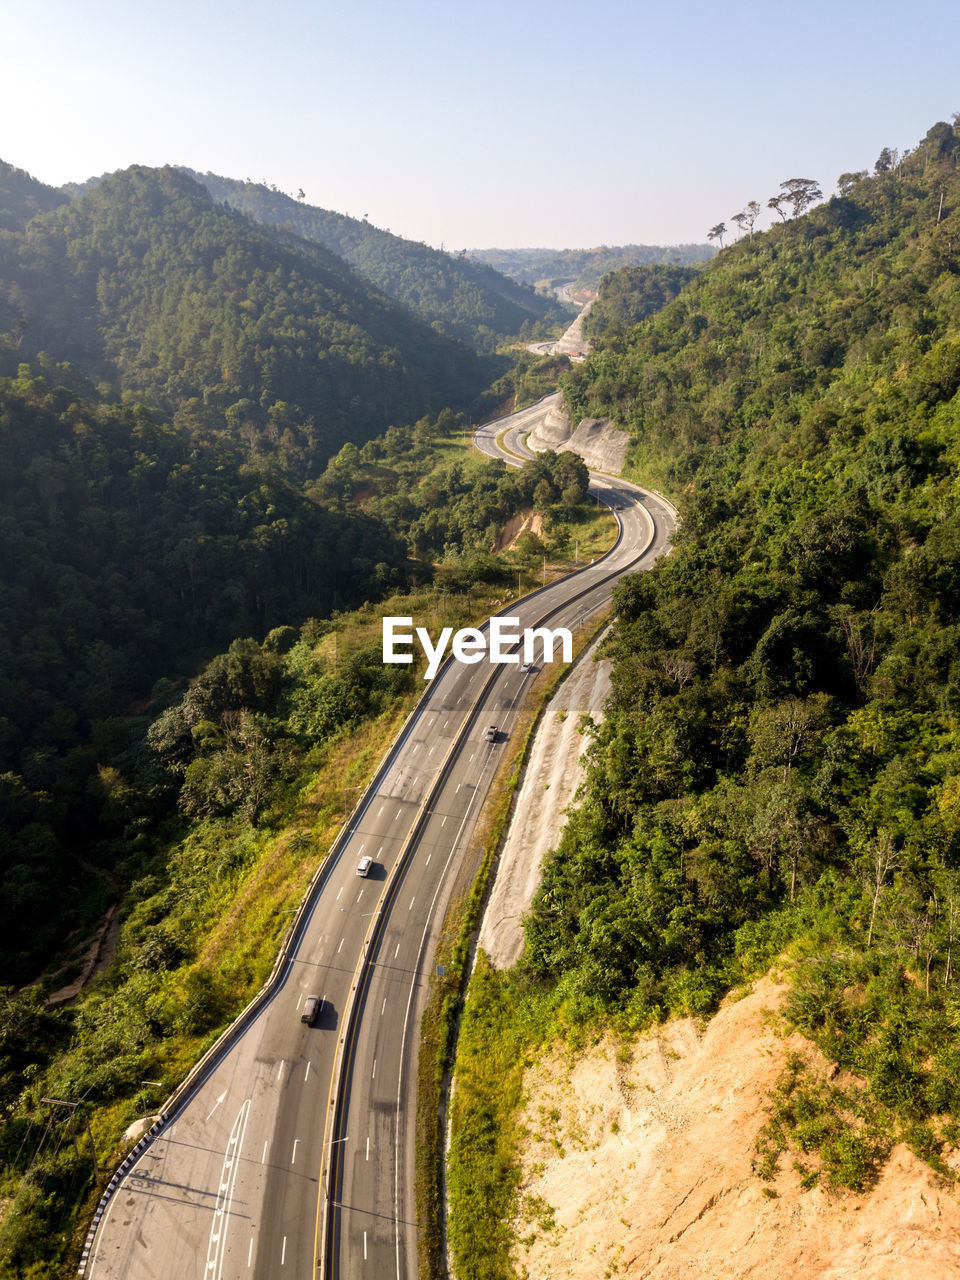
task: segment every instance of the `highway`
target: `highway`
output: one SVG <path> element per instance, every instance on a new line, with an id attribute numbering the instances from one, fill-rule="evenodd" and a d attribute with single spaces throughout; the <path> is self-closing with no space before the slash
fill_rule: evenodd
<path id="1" fill-rule="evenodd" d="M 394 1277 L 412 1280 L 418 1273 L 413 1174 L 416 1066 L 419 1020 L 429 992 L 433 950 L 453 885 L 527 688 L 542 672 L 540 660 L 530 674 L 513 665 L 447 663 L 433 681 L 351 817 L 317 881 L 313 899 L 268 996 L 133 1163 L 105 1206 L 85 1271 L 96 1280 L 276 1280 L 285 1277 Z M 622 530 L 617 546 L 605 559 L 502 610 L 525 626 L 575 627 L 609 600 L 613 574 L 650 566 L 666 548 L 674 521 L 670 505 L 636 486 L 596 475 L 591 490 L 615 508 Z M 477 446 L 497 454 L 496 436 L 506 430 L 516 453 L 542 405 L 478 429 Z M 323 997 L 316 1026 L 300 1023 L 299 1008 L 311 993 Z M 356 875 L 357 862 L 368 855 L 375 863 L 369 879 Z M 484 730 L 497 725 L 496 741 L 485 741 Z"/>

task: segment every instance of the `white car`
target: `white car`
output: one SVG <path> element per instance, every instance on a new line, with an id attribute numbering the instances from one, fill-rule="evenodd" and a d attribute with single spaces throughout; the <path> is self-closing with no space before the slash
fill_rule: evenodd
<path id="1" fill-rule="evenodd" d="M 356 873 L 359 877 L 369 877 L 373 864 L 373 859 L 369 856 L 363 856 L 360 860 L 357 866 Z"/>

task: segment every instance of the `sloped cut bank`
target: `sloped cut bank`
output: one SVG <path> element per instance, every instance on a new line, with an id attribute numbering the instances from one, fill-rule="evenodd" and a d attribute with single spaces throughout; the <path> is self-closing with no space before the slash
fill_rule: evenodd
<path id="1" fill-rule="evenodd" d="M 582 778 L 581 754 L 591 740 L 581 717 L 599 721 L 610 686 L 610 663 L 596 661 L 599 638 L 582 656 L 543 715 L 535 730 L 510 825 L 499 856 L 496 874 L 480 929 L 479 944 L 496 968 L 505 968 L 518 961 L 523 945 L 522 918 L 529 909 L 538 885 L 543 858 L 556 846 L 565 821 L 566 807 L 573 797 Z"/>
<path id="2" fill-rule="evenodd" d="M 742 999 L 730 996 L 703 1029 L 693 1019 L 675 1019 L 636 1037 L 628 1048 L 611 1036 L 577 1053 L 564 1046 L 525 1054 L 512 1069 L 502 1058 L 503 1093 L 516 1102 L 512 1115 L 485 1116 L 499 1125 L 500 1188 L 514 1204 L 514 1221 L 488 1223 L 489 1236 L 499 1236 L 499 1255 L 457 1267 L 458 1280 L 514 1274 L 533 1280 L 593 1280 L 601 1276 L 641 1276 L 649 1280 L 860 1280 L 937 1280 L 960 1273 L 960 1199 L 905 1147 L 897 1147 L 870 1193 L 836 1195 L 820 1185 L 805 1189 L 788 1156 L 773 1179 L 764 1182 L 754 1172 L 755 1141 L 768 1119 L 770 1095 L 792 1054 L 803 1053 L 815 1075 L 829 1074 L 815 1047 L 798 1035 L 782 1036 L 778 1010 L 784 989 L 765 977 Z M 492 1044 L 501 1041 L 497 1028 L 487 1025 Z M 487 992 L 486 1012 L 496 1009 Z"/>

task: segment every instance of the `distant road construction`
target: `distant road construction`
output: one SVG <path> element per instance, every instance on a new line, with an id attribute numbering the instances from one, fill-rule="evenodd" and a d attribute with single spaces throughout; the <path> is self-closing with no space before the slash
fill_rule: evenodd
<path id="1" fill-rule="evenodd" d="M 585 358 L 590 349 L 589 343 L 583 336 L 583 321 L 593 305 L 591 301 L 586 304 L 571 324 L 559 339 L 551 342 L 528 344 L 526 350 L 543 355 L 566 354 L 574 361 L 579 361 Z"/>

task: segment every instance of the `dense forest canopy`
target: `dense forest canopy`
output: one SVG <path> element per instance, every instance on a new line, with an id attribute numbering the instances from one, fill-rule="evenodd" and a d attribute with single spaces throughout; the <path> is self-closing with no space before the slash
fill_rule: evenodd
<path id="1" fill-rule="evenodd" d="M 725 249 L 663 310 L 632 329 L 608 331 L 592 358 L 565 376 L 574 415 L 610 415 L 632 435 L 634 464 L 678 493 L 683 517 L 673 553 L 650 574 L 628 580 L 617 590 L 612 707 L 593 745 L 587 794 L 547 869 L 528 930 L 527 969 L 582 1011 L 600 1005 L 639 1023 L 665 1009 L 706 1010 L 737 976 L 794 940 L 797 968 L 788 1014 L 832 1058 L 863 1081 L 846 1100 L 817 1101 L 796 1075 L 784 1085 L 763 1168 L 769 1173 L 792 1134 L 820 1153 L 831 1181 L 863 1187 L 898 1137 L 944 1173 L 942 1151 L 958 1141 L 956 944 L 960 877 L 960 128 L 939 122 L 913 152 L 868 174 L 844 175 L 841 197 Z M 853 1127 L 837 1118 L 838 1105 L 860 1116 Z M 818 1105 L 834 1112 L 810 1128 Z"/>
<path id="2" fill-rule="evenodd" d="M 0 231 L 20 231 L 32 217 L 39 213 L 52 210 L 67 202 L 67 195 L 38 181 L 26 172 L 0 160 Z"/>
<path id="3" fill-rule="evenodd" d="M 430 467 L 434 432 L 449 426 L 443 413 L 435 426 L 427 419 L 410 429 L 393 429 L 359 449 L 348 444 L 333 460 L 311 493 L 327 504 L 356 504 L 404 539 L 411 559 L 437 566 L 437 580 L 461 588 L 473 581 L 511 583 L 514 574 L 493 553 L 507 520 L 520 511 L 535 511 L 544 517 L 545 534 L 563 542 L 570 540 L 563 520 L 575 518 L 588 490 L 589 471 L 578 454 L 546 451 L 515 469 L 487 459 L 461 458 Z"/>
<path id="4" fill-rule="evenodd" d="M 708 260 L 714 255 L 715 249 L 709 244 L 680 244 L 667 246 L 634 245 L 558 250 L 540 248 L 526 249 L 477 249 L 469 251 L 469 257 L 493 267 L 508 276 L 524 283 L 550 286 L 568 284 L 577 289 L 597 289 L 604 274 L 627 266 L 666 265 L 685 265 Z"/>
<path id="5" fill-rule="evenodd" d="M 137 715 L 149 709 L 151 688 L 159 678 L 188 670 L 201 654 L 224 648 L 238 635 L 265 635 L 271 628 L 356 605 L 407 579 L 407 549 L 385 525 L 349 506 L 334 513 L 308 498 L 279 473 L 249 467 L 224 441 L 206 444 L 134 407 L 88 399 L 34 377 L 24 365 L 17 380 L 0 380 L 0 792 L 0 928 L 4 937 L 2 977 L 26 978 L 68 921 L 89 904 L 77 887 L 85 873 L 76 856 L 94 839 L 113 836 L 109 791 L 96 780 L 138 729 Z"/>
<path id="6" fill-rule="evenodd" d="M 593 342 L 606 332 L 611 336 L 634 326 L 663 308 L 694 278 L 700 268 L 692 265 L 662 264 L 621 268 L 605 276 L 601 283 L 599 295 L 584 320 L 584 334 Z"/>
<path id="7" fill-rule="evenodd" d="M 7 372 L 15 371 L 15 359 L 33 359 L 43 352 L 68 361 L 94 382 L 103 381 L 145 398 L 191 432 L 242 441 L 249 456 L 278 458 L 301 475 L 319 468 L 347 440 L 360 440 L 446 405 L 464 408 L 498 371 L 461 344 L 446 338 L 361 279 L 343 260 L 317 244 L 257 226 L 242 215 L 216 204 L 205 190 L 178 170 L 133 168 L 109 178 L 69 204 L 32 219 L 23 232 L 0 235 L 0 332 L 6 333 Z"/>
<path id="8" fill-rule="evenodd" d="M 246 182 L 185 170 L 217 200 L 243 212 L 262 223 L 286 229 L 328 248 L 352 264 L 361 275 L 391 297 L 404 304 L 423 319 L 480 351 L 491 352 L 505 337 L 535 337 L 552 332 L 563 323 L 567 313 L 551 299 L 538 294 L 488 266 L 401 237 L 361 219 L 312 206 L 261 183 Z"/>

